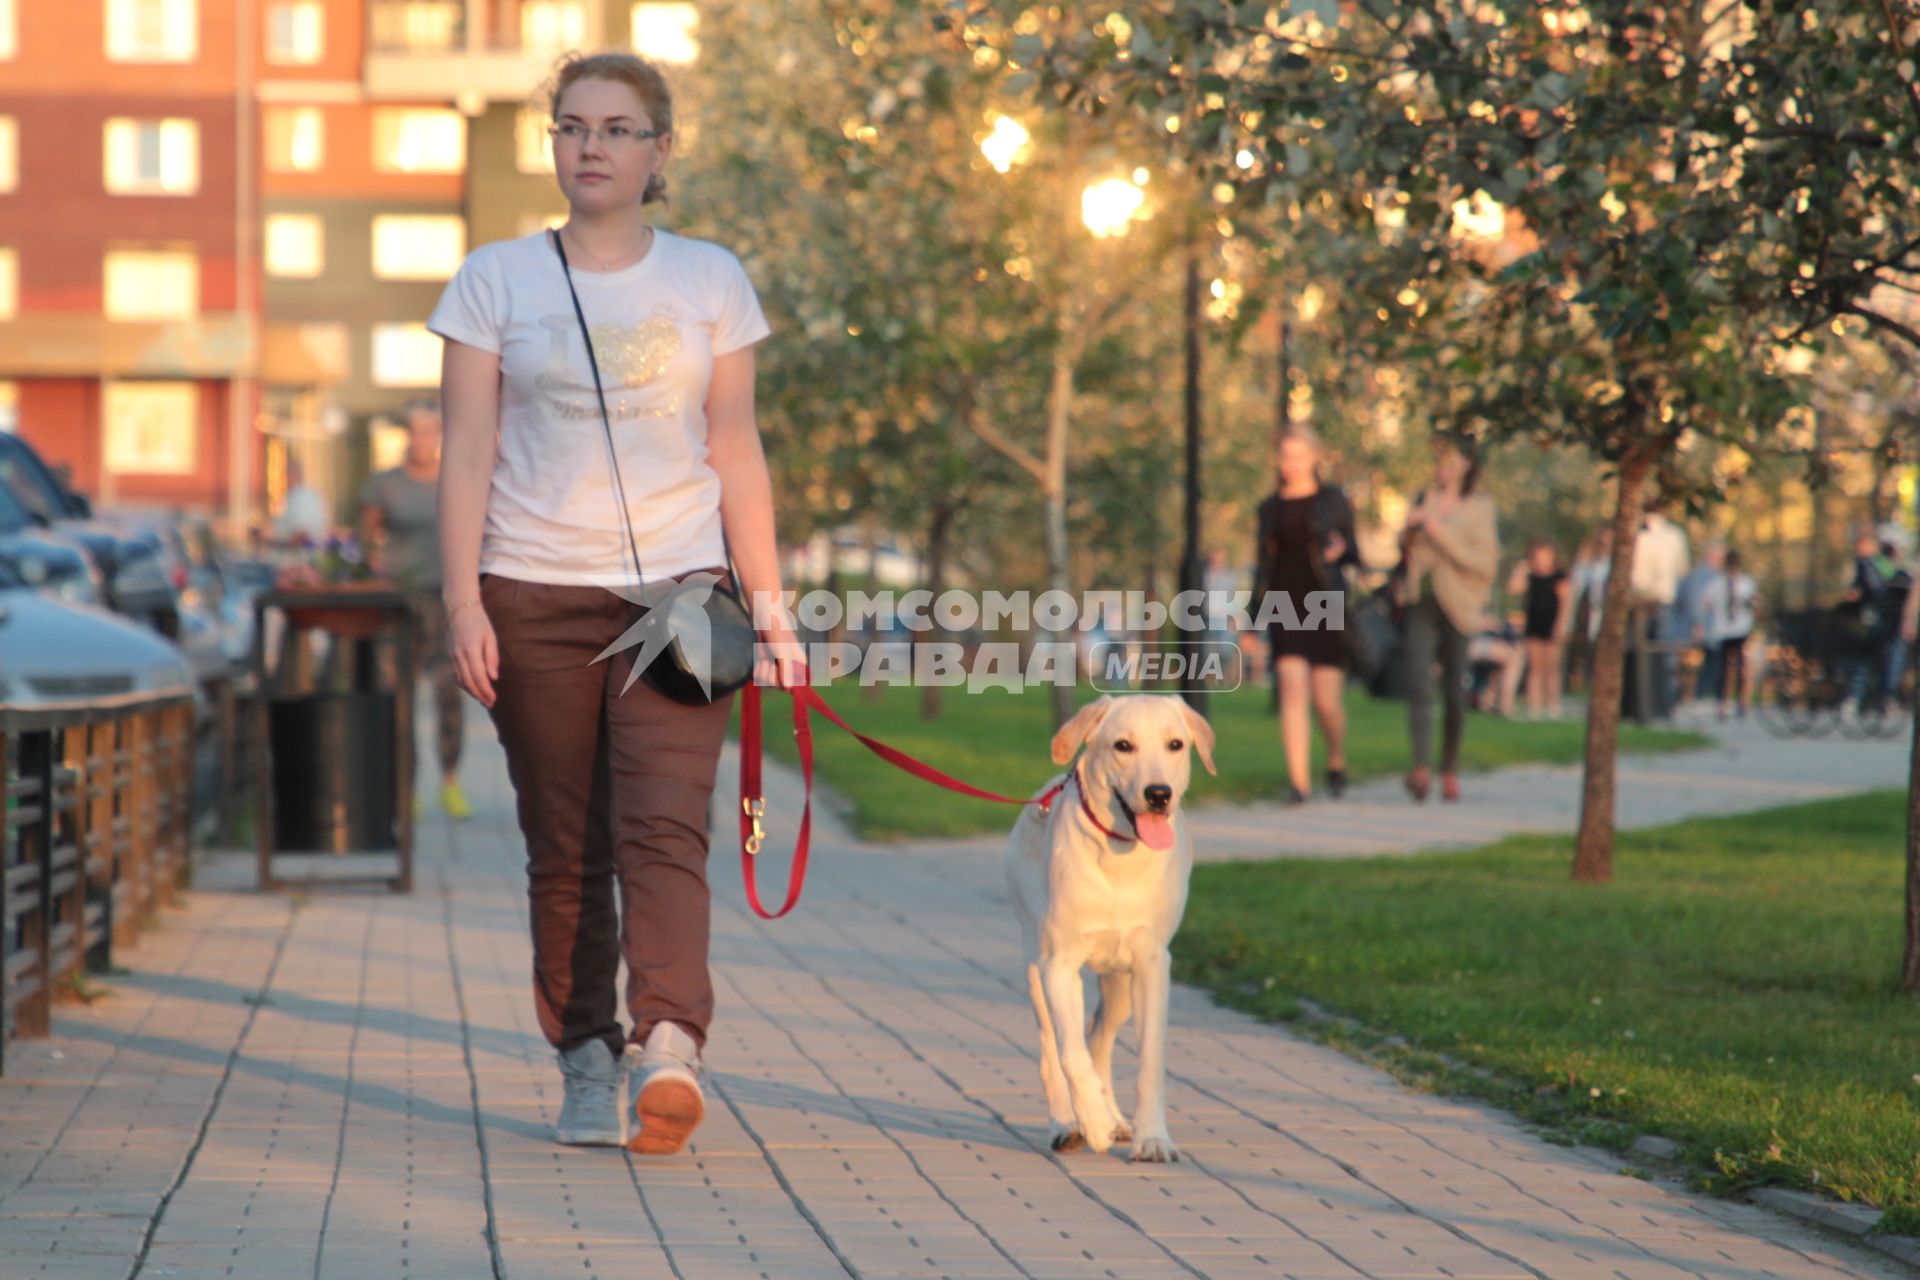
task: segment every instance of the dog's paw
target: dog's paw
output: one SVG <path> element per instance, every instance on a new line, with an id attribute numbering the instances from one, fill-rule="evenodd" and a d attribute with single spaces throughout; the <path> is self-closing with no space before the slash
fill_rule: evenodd
<path id="1" fill-rule="evenodd" d="M 1062 1129 L 1055 1127 L 1050 1136 L 1050 1147 L 1054 1152 L 1063 1154 L 1078 1151 L 1086 1145 L 1084 1137 L 1078 1127 Z"/>
<path id="2" fill-rule="evenodd" d="M 1150 1136 L 1135 1143 L 1131 1155 L 1131 1161 L 1142 1163 L 1160 1163 L 1177 1162 L 1180 1158 L 1177 1149 L 1170 1139 L 1163 1136 Z"/>
<path id="3" fill-rule="evenodd" d="M 1123 1121 L 1117 1123 L 1113 1130 L 1113 1143 L 1118 1144 L 1129 1144 L 1133 1142 L 1134 1136 L 1131 1126 Z"/>

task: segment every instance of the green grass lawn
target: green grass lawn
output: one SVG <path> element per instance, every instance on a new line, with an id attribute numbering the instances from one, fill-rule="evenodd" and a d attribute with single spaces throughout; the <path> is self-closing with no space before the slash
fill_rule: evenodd
<path id="1" fill-rule="evenodd" d="M 1466 854 L 1339 862 L 1295 860 L 1199 867 L 1175 951 L 1178 976 L 1210 987 L 1222 1002 L 1274 1019 L 1298 1018 L 1305 1002 L 1345 1019 L 1304 1018 L 1300 1029 L 1385 1063 L 1408 1079 L 1489 1098 L 1566 1135 L 1621 1148 L 1640 1131 L 1680 1141 L 1705 1182 L 1723 1189 L 1762 1181 L 1811 1188 L 1892 1210 L 1882 1229 L 1920 1229 L 1920 1002 L 1898 993 L 1905 795 L 1889 792 L 1620 836 L 1613 884 L 1598 888 L 1570 883 L 1571 838 L 1521 837 Z"/>
<path id="2" fill-rule="evenodd" d="M 822 689 L 830 705 L 857 728 L 970 783 L 1009 795 L 1030 795 L 1056 770 L 1049 757 L 1051 726 L 1047 691 L 944 690 L 942 715 L 934 722 L 919 719 L 919 689 L 883 686 L 876 697 L 852 684 Z M 852 805 L 855 829 L 868 838 L 957 836 L 1006 829 L 1012 822 L 1011 808 L 962 796 L 910 778 L 873 756 L 849 736 L 815 718 L 816 778 Z M 1213 697 L 1208 713 L 1215 730 L 1218 777 L 1208 777 L 1196 761 L 1192 802 L 1281 798 L 1287 790 L 1276 721 L 1265 689 L 1256 687 Z M 1464 768 L 1478 770 L 1526 762 L 1574 763 L 1582 756 L 1584 724 L 1576 721 L 1532 723 L 1471 715 L 1463 744 Z M 1349 695 L 1349 776 L 1354 782 L 1406 769 L 1409 757 L 1405 704 L 1376 702 L 1356 691 Z M 788 700 L 776 693 L 765 699 L 767 748 L 776 758 L 795 763 Z M 1676 750 L 1706 744 L 1699 735 L 1626 726 L 1620 743 L 1624 751 Z M 1316 790 L 1325 786 L 1317 733 L 1314 770 Z"/>

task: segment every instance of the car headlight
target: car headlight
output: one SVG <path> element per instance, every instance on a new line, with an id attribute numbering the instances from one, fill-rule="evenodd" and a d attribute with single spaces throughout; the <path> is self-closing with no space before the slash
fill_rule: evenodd
<path id="1" fill-rule="evenodd" d="M 91 575 L 83 571 L 67 576 L 56 585 L 54 592 L 56 597 L 69 603 L 96 605 L 100 602 L 99 593 Z"/>

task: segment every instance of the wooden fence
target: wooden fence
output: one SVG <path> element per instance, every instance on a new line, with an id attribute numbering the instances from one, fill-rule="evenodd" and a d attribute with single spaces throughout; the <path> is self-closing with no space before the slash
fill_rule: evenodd
<path id="1" fill-rule="evenodd" d="M 5 786 L 4 844 L 0 849 L 0 1069 L 10 1037 L 48 1034 L 54 997 L 60 988 L 111 964 L 115 946 L 130 942 L 188 882 L 194 818 L 195 727 L 192 698 L 176 697 L 104 700 L 73 708 L 31 711 L 0 706 L 0 777 Z"/>

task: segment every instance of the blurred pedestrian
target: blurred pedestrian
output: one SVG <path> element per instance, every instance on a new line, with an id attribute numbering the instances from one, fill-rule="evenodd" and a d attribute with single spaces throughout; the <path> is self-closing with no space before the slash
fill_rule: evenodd
<path id="1" fill-rule="evenodd" d="M 1432 479 L 1409 513 L 1403 535 L 1404 572 L 1399 577 L 1399 596 L 1406 609 L 1403 649 L 1410 695 L 1409 720 L 1413 764 L 1405 785 L 1416 801 L 1425 801 L 1431 788 L 1432 716 L 1435 665 L 1440 666 L 1443 709 L 1441 765 L 1443 799 L 1459 800 L 1458 763 L 1464 725 L 1468 638 L 1478 631 L 1497 570 L 1498 545 L 1495 509 L 1489 497 L 1475 491 L 1479 468 L 1474 444 L 1465 436 L 1445 435 L 1434 442 Z"/>
<path id="2" fill-rule="evenodd" d="M 415 617 L 414 654 L 433 689 L 440 803 L 448 817 L 463 821 L 473 812 L 457 778 L 463 742 L 463 697 L 447 653 L 437 510 L 437 498 L 443 425 L 437 399 L 416 399 L 405 406 L 406 451 L 401 465 L 369 476 L 360 493 L 360 536 L 373 571 L 409 593 Z"/>
<path id="3" fill-rule="evenodd" d="M 1268 592 L 1284 593 L 1302 618 L 1308 615 L 1308 594 L 1331 591 L 1336 597 L 1328 615 L 1345 619 L 1344 566 L 1358 563 L 1353 509 L 1342 490 L 1321 480 L 1322 450 L 1318 438 L 1304 426 L 1294 426 L 1283 435 L 1275 455 L 1276 489 L 1259 507 L 1254 613 Z M 1344 687 L 1347 643 L 1342 629 L 1292 627 L 1272 622 L 1267 630 L 1271 657 L 1278 684 L 1280 729 L 1290 783 L 1289 803 L 1302 804 L 1310 797 L 1311 709 L 1325 739 L 1328 792 L 1337 799 L 1345 792 L 1346 778 Z"/>
<path id="4" fill-rule="evenodd" d="M 1525 620 L 1523 613 L 1516 611 L 1502 618 L 1490 610 L 1483 614 L 1479 630 L 1467 640 L 1469 705 L 1480 712 L 1506 718 L 1513 716 L 1518 689 L 1527 669 L 1527 653 L 1523 632 Z"/>
<path id="5" fill-rule="evenodd" d="M 1857 531 L 1853 571 L 1843 605 L 1856 619 L 1863 657 L 1853 665 L 1842 713 L 1851 717 L 1864 705 L 1883 706 L 1896 695 L 1905 667 L 1906 649 L 1900 626 L 1914 577 L 1902 561 L 1898 543 L 1906 534 L 1897 524 L 1881 528 L 1863 524 Z"/>
<path id="6" fill-rule="evenodd" d="M 1572 610 L 1568 663 L 1570 675 L 1577 675 L 1582 689 L 1590 683 L 1592 657 L 1602 618 L 1605 590 L 1611 567 L 1612 530 L 1610 525 L 1601 525 L 1583 541 L 1570 573 L 1571 606 Z"/>
<path id="7" fill-rule="evenodd" d="M 326 540 L 332 525 L 326 499 L 316 490 L 306 484 L 305 468 L 299 457 L 289 456 L 286 464 L 287 486 L 280 514 L 275 518 L 275 540 L 287 546 L 317 546 Z"/>
<path id="8" fill-rule="evenodd" d="M 1678 636 L 1692 648 L 1696 663 L 1696 679 L 1683 690 L 1683 701 L 1718 698 L 1719 683 L 1715 671 L 1716 648 L 1712 640 L 1703 603 L 1707 587 L 1718 578 L 1724 568 L 1725 544 L 1716 539 L 1707 542 L 1702 549 L 1699 563 L 1681 579 L 1677 589 L 1675 604 Z"/>
<path id="9" fill-rule="evenodd" d="M 1745 649 L 1756 624 L 1757 585 L 1752 577 L 1741 570 L 1741 559 L 1737 551 L 1725 550 L 1717 558 L 1721 567 L 1704 587 L 1699 601 L 1702 631 L 1711 653 L 1707 672 L 1717 705 L 1718 719 L 1725 720 L 1734 707 L 1744 717 L 1750 705 L 1751 692 Z"/>
<path id="10" fill-rule="evenodd" d="M 1525 560 L 1517 564 L 1508 584 L 1508 595 L 1522 598 L 1524 614 L 1522 635 L 1525 655 L 1527 712 L 1530 720 L 1545 716 L 1557 719 L 1561 715 L 1562 659 L 1572 616 L 1570 575 L 1560 567 L 1558 550 L 1550 540 L 1542 539 L 1533 542 Z"/>
<path id="11" fill-rule="evenodd" d="M 628 1109 L 640 1123 L 629 1147 L 645 1155 L 680 1151 L 705 1113 L 699 1076 L 714 1000 L 709 963 L 708 808 L 732 698 L 689 706 L 640 681 L 622 691 L 637 654 L 617 644 L 639 617 L 638 588 L 728 570 L 727 544 L 750 600 L 779 600 L 781 585 L 769 475 L 755 417 L 753 345 L 770 333 L 751 282 L 736 256 L 717 246 L 652 228 L 642 206 L 665 198 L 664 171 L 675 140 L 669 85 L 654 64 L 624 51 L 563 59 L 550 95 L 552 162 L 570 214 L 561 229 L 488 244 L 467 255 L 427 325 L 446 340 L 441 381 L 446 433 L 440 497 L 441 554 L 454 662 L 462 686 L 490 710 L 505 751 L 528 855 L 535 1015 L 558 1055 L 565 1093 L 555 1136 L 568 1145 L 619 1145 Z M 795 684 L 804 667 L 790 618 L 780 615 L 764 630 L 756 680 Z M 620 1027 L 617 973 L 624 957 L 630 1032 Z"/>
<path id="12" fill-rule="evenodd" d="M 1638 708 L 1642 719 L 1660 718 L 1671 712 L 1676 696 L 1675 665 L 1671 651 L 1653 651 L 1647 646 L 1685 643 L 1691 638 L 1683 633 L 1676 603 L 1680 583 L 1688 571 L 1690 557 L 1685 531 L 1666 516 L 1661 498 L 1648 499 L 1636 541 L 1631 572 L 1631 588 L 1635 611 L 1630 620 L 1629 667 L 1645 658 L 1650 668 L 1650 679 L 1642 686 L 1635 669 L 1623 687 L 1629 697 L 1643 687 L 1649 688 L 1656 706 Z"/>

